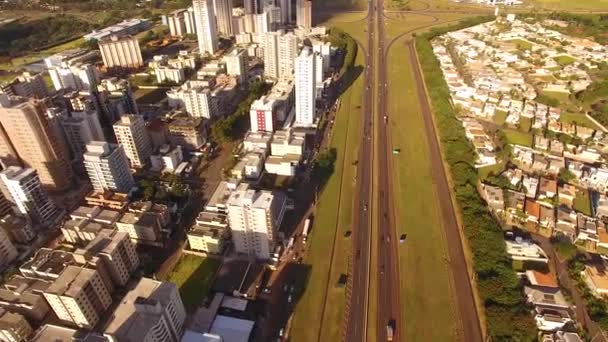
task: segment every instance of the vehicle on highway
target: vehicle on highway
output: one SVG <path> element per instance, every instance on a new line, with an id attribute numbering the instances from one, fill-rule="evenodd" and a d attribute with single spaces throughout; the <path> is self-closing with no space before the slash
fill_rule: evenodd
<path id="1" fill-rule="evenodd" d="M 390 235 L 387 235 L 386 240 L 387 243 L 390 243 Z"/>
<path id="2" fill-rule="evenodd" d="M 407 235 L 408 234 L 402 234 L 400 237 L 400 243 L 404 243 L 406 239 Z"/>
<path id="3" fill-rule="evenodd" d="M 384 122 L 387 123 L 388 121 L 388 117 L 386 114 L 384 117 Z"/>
<path id="4" fill-rule="evenodd" d="M 286 292 L 288 291 L 288 286 L 286 283 L 283 287 L 283 291 Z"/>
<path id="5" fill-rule="evenodd" d="M 368 210 L 368 208 L 367 204 L 365 204 L 363 210 L 366 211 Z"/>
<path id="6" fill-rule="evenodd" d="M 305 221 L 302 234 L 302 240 L 303 244 L 305 244 L 307 240 L 307 236 L 309 232 L 310 226 L 310 218 L 307 218 Z"/>
<path id="7" fill-rule="evenodd" d="M 392 152 L 392 154 L 397 155 L 399 155 L 401 150 L 399 149 L 393 149 Z"/>
<path id="8" fill-rule="evenodd" d="M 395 321 L 392 319 L 390 319 L 387 324 L 386 329 L 387 342 L 388 341 L 393 341 L 394 335 L 394 331 Z"/>
<path id="9" fill-rule="evenodd" d="M 288 298 L 288 303 L 292 303 L 293 298 L 292 295 L 289 295 Z"/>
<path id="10" fill-rule="evenodd" d="M 271 293 L 271 289 L 268 287 L 266 287 L 261 291 L 266 294 L 270 294 Z"/>

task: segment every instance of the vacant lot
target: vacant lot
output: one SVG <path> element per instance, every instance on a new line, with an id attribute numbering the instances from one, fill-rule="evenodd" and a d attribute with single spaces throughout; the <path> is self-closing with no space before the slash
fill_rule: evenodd
<path id="1" fill-rule="evenodd" d="M 531 147 L 532 146 L 533 138 L 531 134 L 513 130 L 507 129 L 505 129 L 504 132 L 505 135 L 508 143 L 514 144 Z"/>
<path id="2" fill-rule="evenodd" d="M 597 125 L 586 116 L 583 114 L 565 112 L 560 115 L 560 121 L 568 123 L 575 123 L 578 125 L 598 130 L 601 128 Z"/>
<path id="3" fill-rule="evenodd" d="M 198 257 L 194 255 L 184 254 L 180 259 L 174 268 L 169 274 L 165 280 L 173 283 L 178 286 L 182 300 L 188 312 L 193 312 L 205 299 L 210 288 L 216 272 L 221 263 L 218 259 Z"/>

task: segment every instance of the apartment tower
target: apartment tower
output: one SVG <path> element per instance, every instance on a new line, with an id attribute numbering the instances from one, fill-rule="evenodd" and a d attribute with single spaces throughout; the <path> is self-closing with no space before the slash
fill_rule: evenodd
<path id="1" fill-rule="evenodd" d="M 199 53 L 203 54 L 207 53 L 211 55 L 215 54 L 218 48 L 217 25 L 215 14 L 213 8 L 212 0 L 194 0 L 193 3 L 194 12 L 198 41 Z"/>
<path id="2" fill-rule="evenodd" d="M 129 168 L 129 164 L 122 145 L 108 143 L 101 141 L 94 141 L 86 145 L 87 150 L 83 156 L 85 168 L 94 189 L 100 191 L 109 190 L 126 193 L 135 185 L 134 180 Z"/>
<path id="3" fill-rule="evenodd" d="M 132 168 L 140 168 L 147 164 L 152 153 L 152 146 L 149 137 L 146 132 L 144 118 L 140 115 L 131 114 L 127 115 L 123 115 L 113 126 L 117 141 L 119 144 L 123 145 L 124 150 Z"/>

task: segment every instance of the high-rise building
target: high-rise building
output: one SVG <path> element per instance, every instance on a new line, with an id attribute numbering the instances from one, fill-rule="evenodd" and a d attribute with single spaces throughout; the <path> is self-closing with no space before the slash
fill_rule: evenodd
<path id="1" fill-rule="evenodd" d="M 251 132 L 257 132 L 261 131 L 268 132 L 272 132 L 274 131 L 277 118 L 276 115 L 277 101 L 266 96 L 262 96 L 261 98 L 254 101 L 251 106 L 250 110 L 250 114 Z"/>
<path id="2" fill-rule="evenodd" d="M 189 34 L 195 34 L 197 33 L 196 28 L 196 23 L 195 19 L 194 10 L 192 6 L 186 9 L 183 13 L 184 20 L 186 33 Z"/>
<path id="3" fill-rule="evenodd" d="M 48 96 L 49 93 L 41 73 L 33 75 L 28 72 L 25 72 L 10 83 L 3 86 L 0 85 L 0 94 L 4 93 L 4 94 L 16 96 L 30 97 L 38 99 L 42 99 Z"/>
<path id="4" fill-rule="evenodd" d="M 246 14 L 257 14 L 261 12 L 260 5 L 260 0 L 244 0 L 243 2 L 245 13 Z"/>
<path id="5" fill-rule="evenodd" d="M 88 243 L 85 248 L 78 249 L 74 252 L 76 260 L 82 258 L 87 259 L 91 257 L 96 257 L 104 261 L 105 267 L 111 277 L 114 284 L 118 286 L 125 286 L 131 276 L 137 269 L 139 265 L 139 259 L 135 247 L 127 233 L 108 229 L 102 229 L 97 236 L 97 237 Z"/>
<path id="6" fill-rule="evenodd" d="M 85 168 L 94 189 L 99 191 L 108 190 L 123 192 L 128 192 L 135 184 L 129 168 L 128 161 L 122 145 L 108 143 L 101 141 L 93 141 L 86 145 L 87 150 L 83 157 Z"/>
<path id="7" fill-rule="evenodd" d="M 34 168 L 37 172 L 43 185 L 52 190 L 64 190 L 71 185 L 73 174 L 68 162 L 68 149 L 63 138 L 54 127 L 47 116 L 47 108 L 42 101 L 17 97 L 4 97 L 0 96 L 0 122 L 4 134 L 0 134 L 0 151 L 4 154 L 10 154 L 12 150 L 17 155 L 13 155 L 15 161 L 24 166 Z"/>
<path id="8" fill-rule="evenodd" d="M 96 89 L 99 80 L 99 76 L 96 68 L 90 64 L 79 64 L 69 65 L 64 62 L 61 66 L 51 67 L 48 71 L 56 91 L 58 91 L 62 89 L 91 91 Z"/>
<path id="9" fill-rule="evenodd" d="M 234 34 L 232 26 L 232 11 L 233 5 L 232 0 L 214 0 L 214 9 L 217 20 L 217 27 L 218 33 L 228 36 L 232 36 Z"/>
<path id="10" fill-rule="evenodd" d="M 23 216 L 12 214 L 5 214 L 0 220 L 0 230 L 3 229 L 11 238 L 15 242 L 23 244 L 27 244 L 31 242 L 36 237 L 36 233 L 33 229 L 32 224 Z"/>
<path id="11" fill-rule="evenodd" d="M 111 294 L 100 274 L 97 270 L 78 266 L 71 265 L 66 267 L 56 280 L 44 291 L 43 295 L 58 318 L 82 328 L 92 329 L 99 320 L 101 315 L 108 309 L 112 302 Z"/>
<path id="12" fill-rule="evenodd" d="M 324 73 L 328 72 L 330 65 L 331 59 L 330 61 L 331 55 L 331 44 L 328 42 L 324 42 L 319 40 L 317 41 L 313 41 L 312 45 L 313 49 L 313 52 L 318 53 L 322 58 L 322 72 Z"/>
<path id="13" fill-rule="evenodd" d="M 282 193 L 266 191 L 257 191 L 249 188 L 249 184 L 243 183 L 238 186 L 236 190 L 232 192 L 227 202 L 228 220 L 230 224 L 234 246 L 237 253 L 245 254 L 260 259 L 269 259 L 275 244 L 275 235 L 282 221 L 284 215 L 286 204 L 286 196 Z"/>
<path id="14" fill-rule="evenodd" d="M 296 0 L 296 16 L 297 26 L 307 28 L 312 28 L 312 0 Z"/>
<path id="15" fill-rule="evenodd" d="M 184 15 L 187 10 L 177 10 L 173 12 L 169 15 L 167 17 L 168 24 L 171 36 L 178 37 L 182 37 L 186 35 L 186 28 L 185 15 Z"/>
<path id="16" fill-rule="evenodd" d="M 93 141 L 104 141 L 105 139 L 98 116 L 97 111 L 73 111 L 69 116 L 65 115 L 60 118 L 60 122 L 67 141 L 75 160 L 82 160 L 83 155 L 86 151 L 86 145 Z"/>
<path id="17" fill-rule="evenodd" d="M 271 30 L 270 12 L 266 11 L 263 12 L 258 14 L 254 14 L 252 15 L 253 21 L 253 30 L 251 31 L 246 31 L 249 32 L 254 32 L 260 34 L 270 32 Z"/>
<path id="18" fill-rule="evenodd" d="M 173 102 L 175 107 L 184 108 L 188 114 L 194 117 L 199 117 L 209 119 L 220 114 L 216 103 L 212 98 L 212 93 L 210 88 L 204 85 L 199 81 L 188 81 L 181 86 L 174 88 L 166 93 L 168 94 L 170 106 Z"/>
<path id="19" fill-rule="evenodd" d="M 123 114 L 130 113 L 138 114 L 139 112 L 137 105 L 135 101 L 131 87 L 128 81 L 129 80 L 116 78 L 110 78 L 101 80 L 100 84 L 97 88 L 99 101 L 102 110 L 109 122 L 113 123 L 120 118 Z"/>
<path id="20" fill-rule="evenodd" d="M 179 342 L 183 333 L 186 316 L 186 312 L 177 288 L 173 283 L 159 281 L 147 278 L 142 278 L 134 289 L 128 292 L 117 308 L 104 330 L 104 335 L 108 336 L 114 341 L 154 341 Z"/>
<path id="21" fill-rule="evenodd" d="M 27 216 L 33 221 L 42 224 L 51 224 L 57 217 L 58 211 L 54 204 L 48 197 L 42 186 L 36 170 L 29 168 L 21 168 L 17 166 L 11 166 L 4 170 L 0 174 L 0 178 L 6 190 L 11 196 L 10 200 L 17 208 L 18 212 Z"/>
<path id="22" fill-rule="evenodd" d="M 246 50 L 239 48 L 235 48 L 229 53 L 224 56 L 224 60 L 226 64 L 226 69 L 228 75 L 236 77 L 239 81 L 240 84 L 245 84 L 247 77 L 247 72 L 245 62 Z"/>
<path id="23" fill-rule="evenodd" d="M 198 40 L 199 53 L 203 54 L 207 53 L 212 55 L 216 52 L 218 48 L 217 25 L 215 14 L 213 8 L 213 0 L 193 0 L 194 15 L 195 17 Z"/>
<path id="24" fill-rule="evenodd" d="M 109 69 L 119 68 L 126 69 L 137 69 L 143 66 L 143 60 L 138 40 L 136 37 L 128 36 L 119 37 L 117 36 L 112 36 L 108 39 L 103 39 L 98 42 L 104 64 Z"/>
<path id="25" fill-rule="evenodd" d="M 16 259 L 19 254 L 12 242 L 12 240 L 4 229 L 0 226 L 0 269 L 2 269 Z"/>
<path id="26" fill-rule="evenodd" d="M 281 9 L 281 19 L 283 24 L 293 23 L 294 14 L 293 11 L 292 0 L 280 0 L 279 2 L 279 6 Z"/>
<path id="27" fill-rule="evenodd" d="M 29 336 L 33 333 L 33 329 L 28 322 L 25 317 L 17 313 L 10 312 L 0 307 L 0 341 L 11 342 L 24 342 L 29 341 Z"/>
<path id="28" fill-rule="evenodd" d="M 315 120 L 316 110 L 315 104 L 316 102 L 316 71 L 318 59 L 311 49 L 306 47 L 302 51 L 295 61 L 295 101 L 296 115 L 295 124 L 301 126 L 312 126 Z"/>
<path id="29" fill-rule="evenodd" d="M 285 34 L 281 31 L 277 32 L 269 32 L 264 35 L 264 76 L 273 79 L 277 79 L 293 73 L 294 65 L 294 61 L 297 56 L 298 50 L 298 38 L 292 33 Z"/>
<path id="30" fill-rule="evenodd" d="M 132 168 L 140 168 L 147 164 L 152 153 L 152 146 L 146 131 L 143 116 L 132 114 L 127 115 L 123 115 L 118 122 L 113 125 L 115 135 L 118 143 L 123 145 L 127 157 Z"/>

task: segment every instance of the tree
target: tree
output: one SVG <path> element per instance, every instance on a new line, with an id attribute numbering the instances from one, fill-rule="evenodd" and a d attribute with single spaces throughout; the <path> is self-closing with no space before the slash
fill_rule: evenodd
<path id="1" fill-rule="evenodd" d="M 575 179 L 576 179 L 576 177 L 571 171 L 566 168 L 561 168 L 558 175 L 558 180 L 560 184 L 568 184 Z"/>

